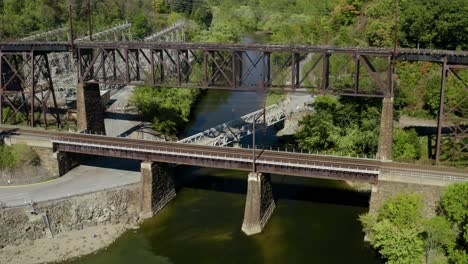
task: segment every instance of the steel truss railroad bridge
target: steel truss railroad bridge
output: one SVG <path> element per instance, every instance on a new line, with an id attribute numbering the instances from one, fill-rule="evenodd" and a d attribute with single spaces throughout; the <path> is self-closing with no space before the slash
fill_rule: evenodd
<path id="1" fill-rule="evenodd" d="M 76 58 L 79 83 L 86 83 L 137 85 L 150 85 L 160 87 L 220 89 L 229 90 L 266 92 L 272 89 L 286 91 L 368 97 L 382 97 L 384 102 L 382 112 L 381 131 L 378 156 L 385 158 L 391 157 L 393 106 L 393 95 L 396 88 L 394 74 L 397 61 L 420 61 L 441 64 L 441 77 L 439 115 L 436 149 L 436 160 L 438 160 L 442 149 L 441 145 L 442 129 L 447 126 L 455 141 L 450 151 L 452 156 L 467 154 L 466 104 L 468 97 L 468 87 L 459 72 L 468 67 L 468 52 L 410 49 L 399 49 L 394 52 L 390 49 L 374 48 L 291 45 L 193 43 L 119 42 L 82 42 L 71 44 L 67 42 L 18 42 L 0 43 L 0 107 L 9 106 L 13 112 L 6 120 L 0 110 L 0 123 L 12 123 L 18 115 L 24 115 L 28 120 L 29 126 L 33 126 L 43 118 L 43 124 L 47 125 L 46 113 L 52 114 L 59 126 L 60 120 L 54 95 L 54 86 L 47 56 L 52 53 L 72 52 Z M 460 82 L 464 92 L 460 95 L 461 99 L 455 104 L 446 98 L 446 81 L 449 76 Z M 261 70 L 260 76 L 253 76 L 253 70 L 260 65 Z"/>

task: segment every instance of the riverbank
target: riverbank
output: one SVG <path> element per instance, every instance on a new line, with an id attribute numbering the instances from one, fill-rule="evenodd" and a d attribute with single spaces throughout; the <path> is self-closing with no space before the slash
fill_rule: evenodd
<path id="1" fill-rule="evenodd" d="M 140 205 L 139 184 L 131 184 L 114 189 L 97 192 L 56 200 L 38 203 L 22 207 L 4 208 L 0 209 L 0 260 L 0 264 L 7 263 L 34 263 L 55 262 L 90 254 L 109 245 L 125 231 L 137 224 L 139 220 Z"/>
<path id="2" fill-rule="evenodd" d="M 110 224 L 102 226 L 94 226 L 85 228 L 81 230 L 73 230 L 57 234 L 54 238 L 42 238 L 34 240 L 28 240 L 15 245 L 8 245 L 0 250 L 0 264 L 32 264 L 41 263 L 58 262 L 91 254 L 97 251 L 104 249 L 112 243 L 127 230 L 133 226 L 129 224 Z"/>

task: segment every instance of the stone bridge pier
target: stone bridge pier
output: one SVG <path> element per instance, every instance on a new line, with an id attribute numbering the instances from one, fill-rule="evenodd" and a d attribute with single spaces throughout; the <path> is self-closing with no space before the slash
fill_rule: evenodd
<path id="1" fill-rule="evenodd" d="M 141 193 L 140 202 L 140 218 L 144 219 L 151 217 L 157 213 L 170 201 L 176 196 L 175 186 L 173 173 L 173 169 L 168 164 L 149 161 L 145 161 L 141 163 L 141 184 L 140 195 Z"/>
<path id="2" fill-rule="evenodd" d="M 394 101 L 393 97 L 385 97 L 382 103 L 381 122 L 380 127 L 379 140 L 377 154 L 377 159 L 384 160 L 392 160 L 392 155 L 393 133 L 393 113 Z"/>
<path id="3" fill-rule="evenodd" d="M 251 172 L 248 176 L 248 186 L 242 230 L 245 234 L 250 235 L 260 233 L 265 226 L 273 212 L 276 205 L 273 196 L 273 194 L 269 176 L 259 173 Z"/>
<path id="4" fill-rule="evenodd" d="M 100 91 L 98 83 L 79 83 L 77 89 L 77 114 L 78 118 L 77 122 L 78 130 L 81 131 L 85 130 L 89 133 L 94 134 L 105 134 L 104 116 L 104 110 L 101 102 L 101 98 Z"/>

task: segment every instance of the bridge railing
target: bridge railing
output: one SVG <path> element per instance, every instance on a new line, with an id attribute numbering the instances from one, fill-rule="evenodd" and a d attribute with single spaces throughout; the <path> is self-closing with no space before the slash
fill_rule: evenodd
<path id="1" fill-rule="evenodd" d="M 192 158 L 206 159 L 222 161 L 229 161 L 241 163 L 253 163 L 253 158 L 250 157 L 250 152 L 246 158 L 246 154 L 233 154 L 231 153 L 223 155 L 212 153 L 223 153 L 218 151 L 218 152 L 198 150 L 185 150 L 181 147 L 177 152 L 175 147 L 162 147 L 158 149 L 154 148 L 143 148 L 137 145 L 117 146 L 114 144 L 92 143 L 84 141 L 67 139 L 53 139 L 52 143 L 56 144 L 73 145 L 84 149 L 89 148 L 121 150 L 132 152 L 152 153 L 153 154 Z M 379 169 L 373 169 L 353 167 L 341 164 L 327 165 L 327 162 L 320 161 L 304 161 L 292 162 L 291 159 L 267 159 L 260 156 L 254 162 L 271 166 L 283 166 L 294 168 L 303 168 L 315 170 L 345 171 L 349 172 L 379 175 Z M 180 144 L 184 146 L 188 144 Z M 193 147 L 192 145 L 188 145 L 189 147 Z"/>
<path id="2" fill-rule="evenodd" d="M 398 170 L 386 169 L 382 169 L 381 174 L 393 176 L 415 178 L 425 180 L 445 181 L 452 182 L 468 182 L 468 175 L 457 175 L 441 172 L 418 171 L 412 170 Z"/>

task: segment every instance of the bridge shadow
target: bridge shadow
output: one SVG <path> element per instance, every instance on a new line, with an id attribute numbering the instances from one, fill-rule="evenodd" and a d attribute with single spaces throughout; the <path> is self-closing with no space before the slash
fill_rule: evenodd
<path id="1" fill-rule="evenodd" d="M 360 192 L 350 189 L 343 181 L 333 180 L 318 179 L 281 175 L 270 175 L 275 200 L 279 203 L 283 200 L 295 200 L 311 202 L 361 207 L 367 207 L 369 204 L 370 192 Z M 185 188 L 190 188 L 211 191 L 247 195 L 247 176 L 248 172 L 229 170 L 215 169 L 187 166 L 177 166 L 174 171 L 176 191 L 179 191 Z M 131 171 L 136 172 L 140 171 L 140 161 L 120 158 L 88 156 L 80 164 L 91 166 L 112 169 Z"/>
<path id="2" fill-rule="evenodd" d="M 128 159 L 111 157 L 98 156 L 84 155 L 84 159 L 79 163 L 82 165 L 111 169 L 123 170 L 128 171 L 140 171 L 141 161 Z"/>
<path id="3" fill-rule="evenodd" d="M 292 176 L 271 175 L 273 193 L 276 201 L 281 204 L 281 200 L 297 200 L 311 202 L 351 206 L 366 207 L 369 205 L 370 192 L 359 192 L 346 187 L 346 183 L 339 181 L 318 179 L 300 178 Z M 201 174 L 205 169 L 198 170 L 196 167 L 180 166 L 184 168 L 177 169 L 175 174 L 176 190 L 178 191 L 184 188 L 191 188 L 212 191 L 246 195 L 247 191 L 247 172 L 241 172 L 231 171 L 225 175 L 215 175 Z M 186 173 L 192 169 L 194 173 Z"/>
<path id="4" fill-rule="evenodd" d="M 131 113 L 127 113 L 109 112 L 105 112 L 105 118 L 107 118 L 117 120 L 122 120 L 137 121 L 141 121 L 142 119 L 140 115 Z"/>
<path id="5" fill-rule="evenodd" d="M 404 128 L 406 130 L 414 129 L 418 134 L 420 136 L 427 136 L 436 135 L 437 133 L 437 129 L 438 129 L 435 125 L 434 127 L 430 126 L 409 126 Z M 457 127 L 451 126 L 444 126 L 441 131 L 444 135 L 453 133 L 453 132 L 456 128 Z M 468 127 L 468 125 L 460 125 L 461 130 L 466 130 Z"/>

